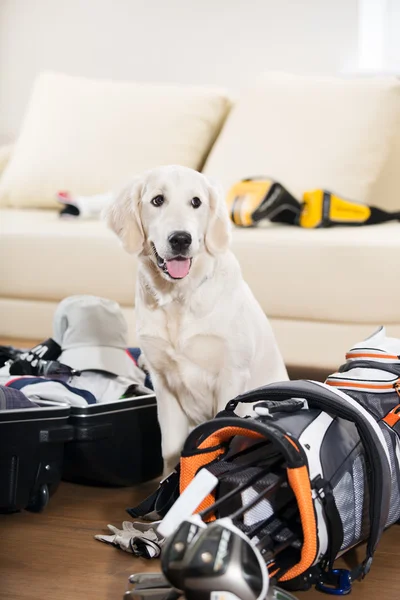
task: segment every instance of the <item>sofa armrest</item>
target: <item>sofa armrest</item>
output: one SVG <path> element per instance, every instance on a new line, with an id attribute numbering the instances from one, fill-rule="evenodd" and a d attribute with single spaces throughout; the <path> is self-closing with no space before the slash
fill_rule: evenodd
<path id="1" fill-rule="evenodd" d="M 11 157 L 13 149 L 14 149 L 14 144 L 9 144 L 5 145 L 1 145 L 0 148 L 0 176 L 5 169 Z"/>

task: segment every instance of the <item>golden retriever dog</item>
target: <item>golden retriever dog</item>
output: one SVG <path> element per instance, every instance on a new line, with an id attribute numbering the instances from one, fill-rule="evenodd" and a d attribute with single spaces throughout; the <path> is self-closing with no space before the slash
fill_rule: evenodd
<path id="1" fill-rule="evenodd" d="M 191 169 L 178 166 L 166 166 L 148 171 L 125 188 L 106 211 L 105 217 L 112 230 L 119 236 L 126 251 L 138 255 L 139 263 L 136 291 L 136 307 L 138 340 L 153 382 L 158 404 L 158 415 L 162 437 L 162 450 L 166 472 L 172 469 L 178 461 L 184 441 L 193 427 L 211 418 L 236 396 L 258 386 L 287 379 L 287 373 L 268 320 L 243 278 L 238 261 L 230 250 L 231 227 L 228 212 L 221 191 L 202 174 Z M 244 407 L 246 413 L 252 408 Z"/>

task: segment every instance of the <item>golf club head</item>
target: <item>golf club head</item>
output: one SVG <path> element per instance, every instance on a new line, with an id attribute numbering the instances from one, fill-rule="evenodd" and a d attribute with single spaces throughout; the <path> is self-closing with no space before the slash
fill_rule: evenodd
<path id="1" fill-rule="evenodd" d="M 127 590 L 123 596 L 124 600 L 177 600 L 182 597 L 180 592 L 171 589 L 163 575 L 159 573 L 140 573 L 130 575 Z M 279 588 L 274 587 L 272 590 L 270 587 L 266 600 L 297 600 L 293 595 Z"/>
<path id="2" fill-rule="evenodd" d="M 129 579 L 127 589 L 123 597 L 126 600 L 177 600 L 181 594 L 172 589 L 165 577 L 159 573 L 138 573 L 130 576 Z"/>
<path id="3" fill-rule="evenodd" d="M 270 588 L 266 600 L 298 600 L 297 598 L 287 591 L 277 587 L 273 587 L 275 588 Z"/>
<path id="4" fill-rule="evenodd" d="M 183 568 L 183 564 L 187 551 L 197 538 L 199 533 L 207 527 L 198 514 L 196 514 L 181 523 L 174 533 L 170 536 L 167 539 L 161 553 L 161 568 L 164 575 L 170 584 L 177 590 L 181 590 Z"/>
<path id="5" fill-rule="evenodd" d="M 184 593 L 186 600 L 221 600 L 228 595 L 231 600 L 265 600 L 269 586 L 269 577 L 266 565 L 260 553 L 251 542 L 248 537 L 235 526 L 229 518 L 224 518 L 211 523 L 207 528 L 201 531 L 188 549 L 183 561 L 180 588 Z"/>

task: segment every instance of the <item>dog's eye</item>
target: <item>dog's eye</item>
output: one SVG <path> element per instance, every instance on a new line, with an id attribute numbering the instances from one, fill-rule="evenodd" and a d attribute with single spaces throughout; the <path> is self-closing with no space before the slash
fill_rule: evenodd
<path id="1" fill-rule="evenodd" d="M 164 202 L 164 196 L 162 195 L 158 195 L 151 200 L 151 204 L 156 207 L 160 207 Z"/>
<path id="2" fill-rule="evenodd" d="M 202 203 L 200 199 L 197 197 L 193 197 L 191 201 L 191 204 L 193 208 L 199 208 Z"/>

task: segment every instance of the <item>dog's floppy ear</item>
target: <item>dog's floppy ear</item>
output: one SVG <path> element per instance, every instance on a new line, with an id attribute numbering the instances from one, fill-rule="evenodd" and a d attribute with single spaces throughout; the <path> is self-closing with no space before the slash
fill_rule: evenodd
<path id="1" fill-rule="evenodd" d="M 224 252 L 228 249 L 231 239 L 231 224 L 227 207 L 224 198 L 222 187 L 209 181 L 208 182 L 210 209 L 210 217 L 207 232 L 205 238 L 205 244 L 208 251 L 213 255 Z"/>
<path id="2" fill-rule="evenodd" d="M 107 224 L 119 237 L 125 250 L 129 253 L 134 254 L 138 254 L 142 251 L 144 240 L 144 234 L 140 216 L 139 204 L 143 185 L 142 178 L 137 178 L 123 189 L 118 195 L 111 205 L 103 212 L 103 217 Z"/>

